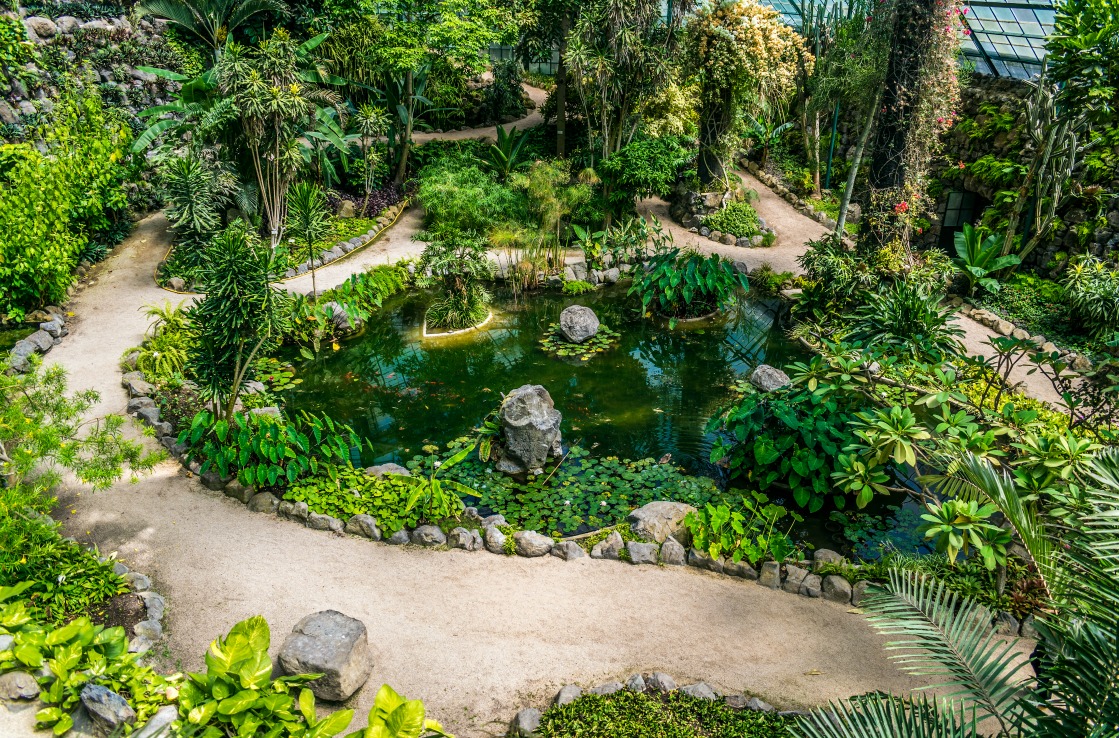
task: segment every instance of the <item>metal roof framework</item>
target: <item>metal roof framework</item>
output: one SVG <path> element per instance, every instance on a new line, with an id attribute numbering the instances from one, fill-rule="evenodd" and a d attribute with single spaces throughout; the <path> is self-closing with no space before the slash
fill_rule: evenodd
<path id="1" fill-rule="evenodd" d="M 1046 54 L 1045 39 L 1053 30 L 1055 11 L 1054 4 L 1048 0 L 972 0 L 963 2 L 966 8 L 965 25 L 972 33 L 961 38 L 962 53 L 975 64 L 976 71 L 995 76 L 1028 79 L 1039 73 Z M 800 27 L 801 19 L 796 0 L 768 0 L 768 4 L 780 11 L 790 25 Z"/>

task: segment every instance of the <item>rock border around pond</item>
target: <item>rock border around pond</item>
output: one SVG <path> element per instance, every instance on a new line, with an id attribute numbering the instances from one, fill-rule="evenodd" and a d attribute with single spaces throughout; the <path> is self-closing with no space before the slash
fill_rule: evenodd
<path id="1" fill-rule="evenodd" d="M 51 305 L 30 315 L 47 319 L 38 322 L 38 330 L 15 343 L 8 356 L 8 373 L 24 374 L 30 370 L 30 357 L 34 355 L 45 355 L 62 342 L 63 338 L 69 334 L 67 323 L 70 316 L 59 306 Z M 28 321 L 33 324 L 37 321 Z"/>
<path id="2" fill-rule="evenodd" d="M 517 712 L 510 725 L 506 734 L 510 738 L 537 738 L 543 713 L 552 706 L 568 705 L 586 694 L 604 696 L 624 691 L 639 693 L 653 693 L 664 694 L 679 692 L 698 699 L 723 702 L 729 709 L 773 713 L 781 717 L 796 717 L 809 715 L 809 711 L 799 710 L 778 711 L 775 707 L 755 696 L 748 696 L 742 693 L 723 693 L 705 682 L 699 682 L 679 686 L 676 679 L 664 672 L 641 672 L 631 675 L 625 682 L 611 681 L 586 689 L 576 684 L 567 684 L 558 691 L 548 706 L 543 710 L 533 707 L 526 707 Z"/>

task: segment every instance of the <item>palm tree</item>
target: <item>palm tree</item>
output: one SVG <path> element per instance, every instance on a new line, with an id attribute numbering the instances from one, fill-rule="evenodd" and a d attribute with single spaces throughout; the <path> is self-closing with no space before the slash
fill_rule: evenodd
<path id="1" fill-rule="evenodd" d="M 1050 611 L 1035 622 L 1040 635 L 1037 678 L 1021 676 L 1026 662 L 991 626 L 989 614 L 976 603 L 915 572 L 892 571 L 888 582 L 865 601 L 872 625 L 882 633 L 902 637 L 885 647 L 900 652 L 891 657 L 914 675 L 939 677 L 938 687 L 947 690 L 946 698 L 936 703 L 923 696 L 866 695 L 839 702 L 800 720 L 791 733 L 802 738 L 953 738 L 1037 736 L 1071 738 L 1115 736 L 1119 728 L 1119 449 L 1106 449 L 1092 461 L 1086 498 L 1093 511 L 1083 516 L 1077 529 L 1058 528 L 1020 498 L 1012 478 L 983 459 L 965 455 L 944 481 L 955 493 L 975 495 L 997 504 L 1021 538 L 1045 583 L 1053 602 Z"/>
<path id="2" fill-rule="evenodd" d="M 152 15 L 166 20 L 203 42 L 212 49 L 215 62 L 231 33 L 254 16 L 266 12 L 284 13 L 288 7 L 280 0 L 146 0 L 137 6 L 141 16 Z"/>

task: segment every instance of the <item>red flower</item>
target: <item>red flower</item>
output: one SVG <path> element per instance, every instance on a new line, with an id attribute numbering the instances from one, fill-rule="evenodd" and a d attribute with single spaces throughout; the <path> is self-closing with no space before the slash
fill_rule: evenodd
<path id="1" fill-rule="evenodd" d="M 903 214 L 909 211 L 909 204 L 905 201 L 903 201 L 894 206 L 894 210 L 895 214 Z"/>

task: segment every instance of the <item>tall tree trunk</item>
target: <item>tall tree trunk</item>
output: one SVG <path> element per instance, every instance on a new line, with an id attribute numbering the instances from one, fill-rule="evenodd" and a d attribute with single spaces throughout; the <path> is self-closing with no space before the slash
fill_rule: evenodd
<path id="1" fill-rule="evenodd" d="M 567 42 L 571 23 L 570 18 L 565 17 L 561 25 L 561 39 L 559 43 L 559 60 L 555 77 L 556 127 L 556 156 L 560 158 L 565 157 L 566 149 L 566 103 L 568 82 L 567 78 L 566 63 L 564 58 L 567 48 Z"/>
<path id="2" fill-rule="evenodd" d="M 843 238 L 847 214 L 858 173 L 869 137 L 879 110 L 883 89 L 881 85 L 877 89 L 869 110 L 855 150 L 854 158 L 851 163 L 843 195 L 840 203 L 836 231 L 838 237 Z"/>
<path id="3" fill-rule="evenodd" d="M 403 184 L 406 175 L 409 155 L 412 143 L 412 136 L 414 125 L 414 70 L 409 70 L 405 76 L 405 91 L 403 103 L 406 110 L 406 118 L 401 147 L 401 151 L 396 173 L 394 177 L 394 184 L 399 186 Z"/>
<path id="4" fill-rule="evenodd" d="M 893 208 L 909 182 L 909 168 L 906 156 L 910 133 L 914 126 L 923 50 L 928 40 L 941 31 L 935 24 L 942 21 L 944 15 L 935 11 L 936 0 L 899 0 L 894 22 L 893 39 L 882 96 L 881 113 L 875 131 L 867 197 L 863 209 L 865 220 L 860 233 L 859 248 L 863 251 L 876 251 L 891 242 L 897 234 Z"/>
<path id="5" fill-rule="evenodd" d="M 821 176 L 820 147 L 820 115 L 818 110 L 811 113 L 812 123 L 810 139 L 811 139 L 811 149 L 809 156 L 812 168 L 813 180 L 813 188 L 814 196 L 818 198 L 822 196 L 821 187 Z"/>
<path id="6" fill-rule="evenodd" d="M 701 184 L 708 185 L 718 181 L 725 181 L 725 171 L 722 158 L 722 139 L 730 125 L 730 113 L 732 109 L 731 90 L 727 88 L 719 91 L 717 97 L 705 95 L 700 114 L 700 141 L 697 171 Z"/>

